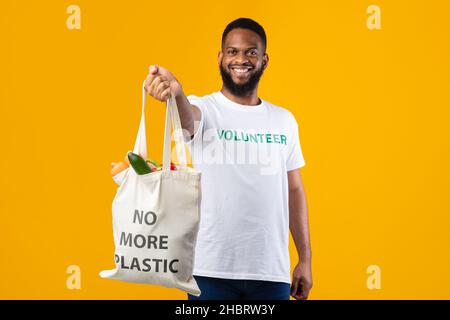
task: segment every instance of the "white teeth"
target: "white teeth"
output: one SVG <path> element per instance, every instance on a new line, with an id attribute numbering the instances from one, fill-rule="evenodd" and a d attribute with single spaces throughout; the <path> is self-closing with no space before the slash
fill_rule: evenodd
<path id="1" fill-rule="evenodd" d="M 237 68 L 233 68 L 233 70 L 239 73 L 244 73 L 249 71 L 249 69 L 243 69 Z"/>

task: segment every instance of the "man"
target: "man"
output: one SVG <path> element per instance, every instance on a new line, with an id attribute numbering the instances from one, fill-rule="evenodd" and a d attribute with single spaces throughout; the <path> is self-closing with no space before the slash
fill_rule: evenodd
<path id="1" fill-rule="evenodd" d="M 306 199 L 299 168 L 305 165 L 300 145 L 297 122 L 291 112 L 259 98 L 257 92 L 259 80 L 268 64 L 267 43 L 265 31 L 257 22 L 246 18 L 240 18 L 230 23 L 223 32 L 222 47 L 217 59 L 223 82 L 221 90 L 202 97 L 191 95 L 186 97 L 179 81 L 166 69 L 160 66 L 151 66 L 145 86 L 150 95 L 159 101 L 166 101 L 172 92 L 175 96 L 187 143 L 191 150 L 193 165 L 202 172 L 202 196 L 199 231 L 197 241 L 193 274 L 202 292 L 200 298 L 188 294 L 188 299 L 265 299 L 288 300 L 291 294 L 294 299 L 306 299 L 312 286 L 311 253 Z M 290 279 L 289 230 L 290 228 L 299 256 L 299 260 Z"/>

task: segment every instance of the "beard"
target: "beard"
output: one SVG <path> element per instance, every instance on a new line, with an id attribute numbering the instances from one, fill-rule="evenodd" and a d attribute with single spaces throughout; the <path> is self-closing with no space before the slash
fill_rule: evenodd
<path id="1" fill-rule="evenodd" d="M 224 86 L 235 96 L 243 97 L 247 96 L 255 89 L 258 84 L 261 77 L 264 71 L 262 65 L 259 69 L 255 69 L 254 73 L 250 77 L 246 83 L 242 84 L 238 84 L 234 82 L 231 75 L 231 71 L 225 69 L 221 62 L 220 67 L 220 71 Z"/>

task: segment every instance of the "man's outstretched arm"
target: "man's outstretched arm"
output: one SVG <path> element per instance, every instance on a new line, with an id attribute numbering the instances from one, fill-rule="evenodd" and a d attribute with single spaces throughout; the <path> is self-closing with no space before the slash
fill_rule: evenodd
<path id="1" fill-rule="evenodd" d="M 299 260 L 294 270 L 292 279 L 291 294 L 296 300 L 306 300 L 312 287 L 312 280 L 311 261 L 312 255 L 310 242 L 309 223 L 306 196 L 299 168 L 288 172 L 289 196 L 289 225 L 292 236 L 298 252 Z"/>

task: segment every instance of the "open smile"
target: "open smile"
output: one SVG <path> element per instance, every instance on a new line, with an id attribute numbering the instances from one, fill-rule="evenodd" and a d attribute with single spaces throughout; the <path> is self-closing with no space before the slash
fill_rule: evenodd
<path id="1" fill-rule="evenodd" d="M 254 68 L 247 66 L 234 66 L 229 68 L 236 74 L 241 75 L 247 74 Z"/>

